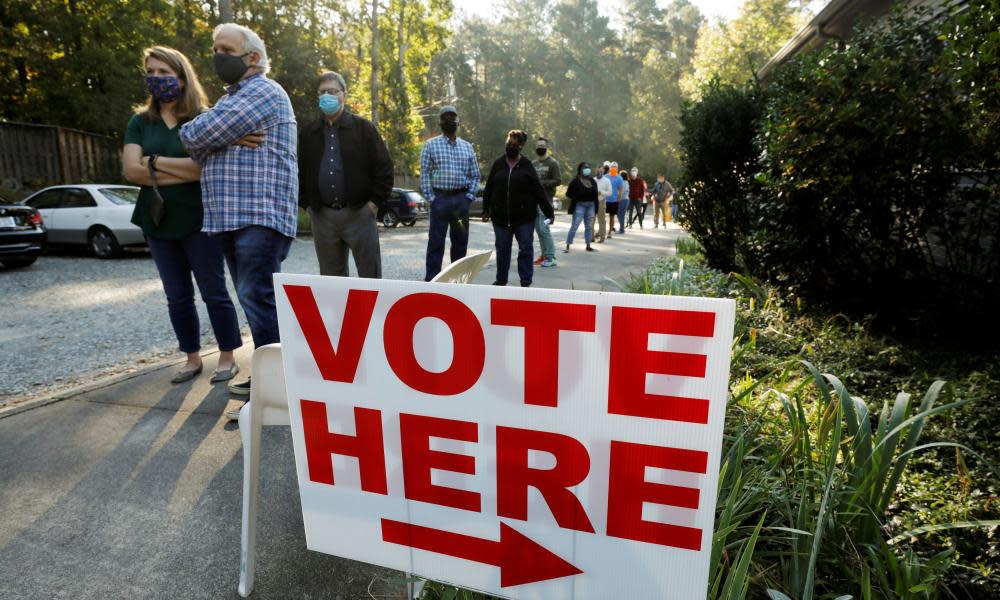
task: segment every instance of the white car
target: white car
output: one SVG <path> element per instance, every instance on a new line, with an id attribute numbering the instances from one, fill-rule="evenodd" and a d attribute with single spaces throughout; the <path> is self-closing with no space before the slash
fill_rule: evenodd
<path id="1" fill-rule="evenodd" d="M 48 243 L 53 244 L 87 244 L 98 258 L 109 258 L 119 256 L 123 247 L 145 245 L 145 239 L 141 229 L 130 222 L 140 187 L 109 184 L 52 185 L 26 198 L 23 203 L 40 211 L 48 231 Z"/>

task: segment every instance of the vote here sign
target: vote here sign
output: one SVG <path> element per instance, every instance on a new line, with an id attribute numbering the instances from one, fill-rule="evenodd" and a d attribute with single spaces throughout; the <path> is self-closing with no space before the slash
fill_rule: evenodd
<path id="1" fill-rule="evenodd" d="M 396 569 L 504 597 L 521 599 L 704 598 L 706 593 L 735 310 L 732 300 L 340 278 L 282 274 L 275 276 L 282 347 L 294 447 L 307 544 L 310 549 Z"/>

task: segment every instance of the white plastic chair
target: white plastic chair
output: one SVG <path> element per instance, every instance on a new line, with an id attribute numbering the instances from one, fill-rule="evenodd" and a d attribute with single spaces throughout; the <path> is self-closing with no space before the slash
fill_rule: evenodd
<path id="1" fill-rule="evenodd" d="M 453 262 L 430 281 L 444 283 L 469 283 L 487 264 L 492 254 L 491 249 L 466 256 L 457 261 Z"/>
<path id="2" fill-rule="evenodd" d="M 253 590 L 255 568 L 255 552 L 259 483 L 261 432 L 263 426 L 290 426 L 290 420 L 283 368 L 281 345 L 277 343 L 263 346 L 255 350 L 252 357 L 250 401 L 241 408 L 238 420 L 244 452 L 244 468 L 239 593 L 241 597 L 247 598 Z M 486 251 L 470 255 L 452 263 L 435 277 L 433 281 L 451 283 L 465 283 L 473 279 L 488 262 L 492 252 Z M 424 585 L 423 581 L 407 582 L 409 598 L 418 598 Z"/>
<path id="3" fill-rule="evenodd" d="M 252 355 L 250 401 L 241 408 L 238 420 L 244 453 L 244 468 L 239 593 L 241 597 L 247 597 L 253 590 L 255 567 L 255 549 L 259 485 L 261 430 L 264 425 L 290 425 L 280 343 L 274 343 L 257 348 Z"/>

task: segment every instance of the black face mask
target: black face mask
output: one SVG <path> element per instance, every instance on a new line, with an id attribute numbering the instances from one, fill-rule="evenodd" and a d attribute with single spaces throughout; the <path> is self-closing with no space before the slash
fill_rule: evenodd
<path id="1" fill-rule="evenodd" d="M 242 59 L 251 53 L 249 53 L 240 56 L 221 53 L 215 53 L 213 60 L 214 67 L 217 75 L 225 84 L 232 85 L 239 81 L 249 68 Z"/>
<path id="2" fill-rule="evenodd" d="M 454 135 L 457 131 L 458 127 L 458 123 L 454 121 L 448 121 L 440 123 L 441 131 L 448 136 Z"/>
<path id="3" fill-rule="evenodd" d="M 518 157 L 520 153 L 520 147 L 515 144 L 507 144 L 505 148 L 505 153 L 507 158 L 512 160 Z"/>
<path id="4" fill-rule="evenodd" d="M 536 148 L 536 153 L 539 157 L 543 157 L 547 154 L 547 149 L 545 148 Z"/>

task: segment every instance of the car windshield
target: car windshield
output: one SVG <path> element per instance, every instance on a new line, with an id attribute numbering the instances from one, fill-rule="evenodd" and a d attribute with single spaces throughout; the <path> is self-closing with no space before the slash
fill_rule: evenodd
<path id="1" fill-rule="evenodd" d="M 112 202 L 118 205 L 125 205 L 136 204 L 139 190 L 135 188 L 119 187 L 114 188 L 101 188 L 99 192 Z"/>
<path id="2" fill-rule="evenodd" d="M 419 193 L 415 192 L 408 192 L 404 195 L 406 195 L 407 199 L 411 201 L 422 202 L 423 198 Z"/>

